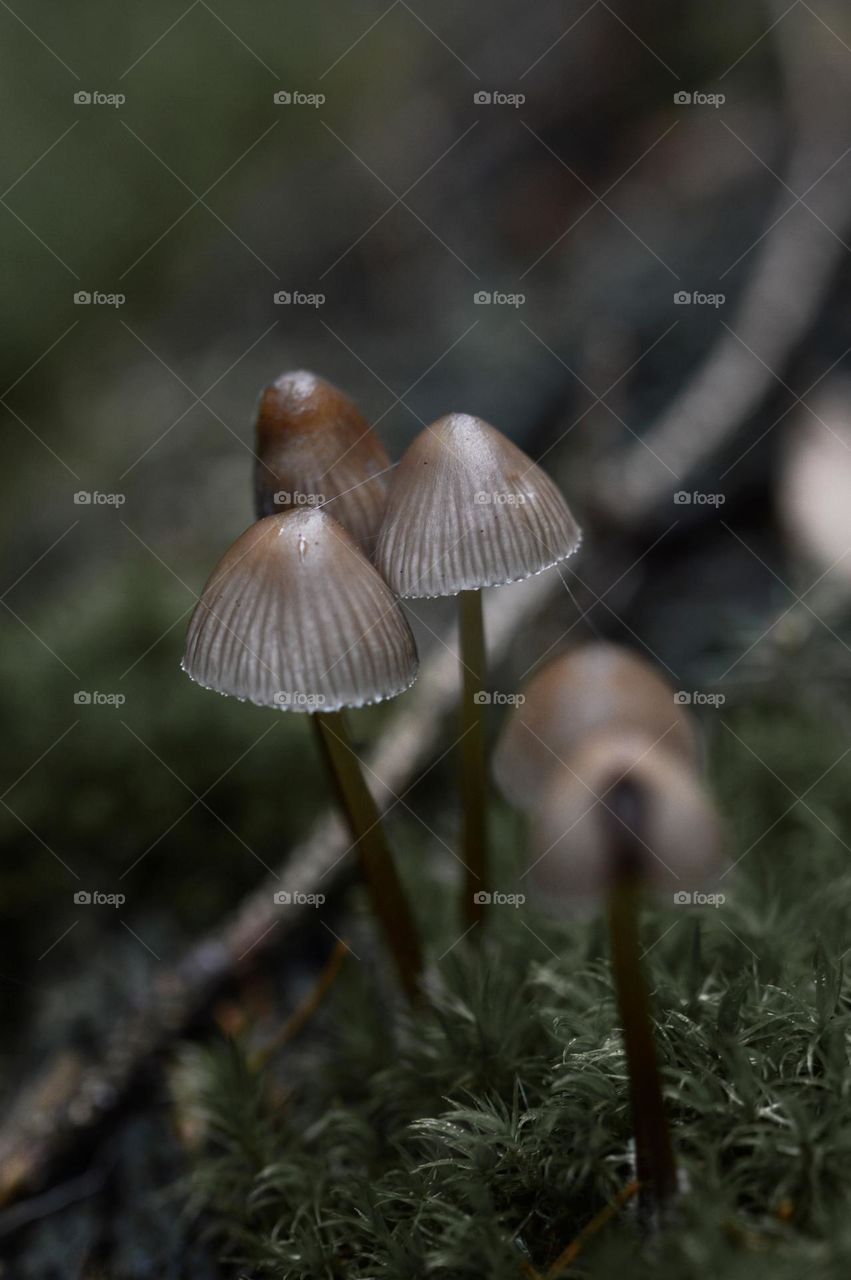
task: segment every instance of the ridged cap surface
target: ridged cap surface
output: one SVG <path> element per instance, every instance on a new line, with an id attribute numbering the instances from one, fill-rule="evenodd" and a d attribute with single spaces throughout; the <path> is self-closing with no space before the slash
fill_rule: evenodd
<path id="1" fill-rule="evenodd" d="M 190 623 L 182 667 L 192 679 L 205 687 L 261 705 L 306 712 L 356 707 L 392 697 L 407 689 L 416 678 L 418 663 L 412 632 L 392 592 L 341 525 L 323 511 L 309 510 L 270 516 L 250 527 L 228 550 L 208 580 Z"/>
<path id="2" fill-rule="evenodd" d="M 571 555 L 579 547 L 581 532 L 557 487 L 541 468 L 496 429 L 471 415 L 450 414 L 418 434 L 393 473 L 384 521 L 379 537 L 375 563 L 400 597 L 436 597 L 517 581 L 536 574 Z"/>

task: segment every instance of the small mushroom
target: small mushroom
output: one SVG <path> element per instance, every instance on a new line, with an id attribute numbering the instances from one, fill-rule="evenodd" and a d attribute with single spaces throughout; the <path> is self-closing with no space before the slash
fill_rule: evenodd
<path id="1" fill-rule="evenodd" d="M 378 811 L 349 740 L 341 710 L 391 698 L 408 688 L 416 678 L 418 663 L 411 629 L 391 591 L 342 526 L 323 510 L 307 509 L 269 516 L 249 528 L 227 551 L 207 582 L 189 625 L 183 670 L 202 686 L 260 705 L 310 713 L 357 844 L 365 879 L 406 990 L 412 998 L 417 992 L 421 960 L 416 928 L 383 834 Z"/>
<path id="2" fill-rule="evenodd" d="M 571 555 L 580 546 L 580 530 L 554 482 L 504 435 L 480 419 L 466 414 L 449 414 L 420 432 L 393 473 L 375 561 L 391 587 L 403 598 L 459 595 L 460 653 L 463 674 L 462 707 L 462 783 L 464 798 L 465 915 L 474 924 L 482 918 L 482 891 L 487 885 L 486 781 L 483 701 L 486 667 L 481 598 L 482 588 L 512 583 L 538 573 Z"/>
<path id="3" fill-rule="evenodd" d="M 619 645 L 604 641 L 588 641 L 558 656 L 541 667 L 522 689 L 521 699 L 505 722 L 494 753 L 493 770 L 498 786 L 509 801 L 521 809 L 532 809 L 553 771 L 590 735 L 608 726 L 641 729 L 665 751 L 696 767 L 699 759 L 699 743 L 693 721 L 661 674 L 640 656 Z"/>
<path id="4" fill-rule="evenodd" d="M 532 866 L 528 873 L 545 906 L 583 912 L 605 900 L 615 878 L 611 854 L 612 833 L 632 831 L 629 821 L 621 823 L 612 811 L 611 792 L 625 779 L 642 797 L 640 826 L 633 832 L 636 860 L 635 872 L 643 884 L 673 896 L 682 891 L 692 892 L 711 883 L 723 865 L 719 827 L 713 806 L 685 758 L 663 749 L 659 739 L 635 728 L 607 727 L 589 736 L 548 773 L 532 816 Z"/>
<path id="5" fill-rule="evenodd" d="M 288 508 L 325 505 L 368 554 L 372 551 L 384 513 L 390 460 L 378 437 L 349 397 L 330 383 L 305 370 L 284 373 L 261 393 L 256 430 L 255 505 L 258 519 Z"/>
<path id="6" fill-rule="evenodd" d="M 677 1189 L 676 1167 L 665 1111 L 654 1040 L 649 996 L 642 968 L 642 950 L 639 932 L 640 891 L 645 884 L 668 890 L 674 902 L 692 901 L 692 891 L 716 875 L 722 864 L 722 842 L 714 809 L 682 756 L 661 749 L 656 739 L 636 730 L 609 727 L 587 738 L 548 779 L 533 820 L 531 867 L 527 873 L 548 909 L 572 910 L 607 904 L 613 976 L 621 1019 L 628 1067 L 640 1202 L 644 1216 L 659 1216 Z"/>

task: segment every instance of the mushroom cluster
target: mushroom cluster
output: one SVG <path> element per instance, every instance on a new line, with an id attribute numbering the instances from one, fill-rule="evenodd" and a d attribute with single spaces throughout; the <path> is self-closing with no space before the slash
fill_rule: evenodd
<path id="1" fill-rule="evenodd" d="M 190 622 L 182 667 L 201 686 L 266 707 L 311 714 L 325 759 L 350 826 L 374 910 L 382 926 L 404 988 L 412 999 L 418 995 L 422 961 L 415 921 L 385 839 L 379 813 L 350 742 L 343 712 L 402 694 L 417 678 L 418 660 L 413 635 L 392 591 L 364 553 L 383 512 L 385 454 L 353 404 L 339 391 L 310 374 L 301 372 L 282 376 L 261 397 L 254 498 L 260 518 L 225 553 L 206 584 Z M 340 522 L 328 511 L 337 500 Z M 323 485 L 329 496 L 315 502 Z"/>

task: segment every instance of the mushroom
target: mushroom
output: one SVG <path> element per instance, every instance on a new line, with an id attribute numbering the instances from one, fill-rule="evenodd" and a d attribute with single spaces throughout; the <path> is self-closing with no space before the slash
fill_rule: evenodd
<path id="1" fill-rule="evenodd" d="M 722 866 L 722 843 L 715 811 L 683 756 L 662 748 L 650 732 L 610 725 L 582 740 L 542 787 L 532 829 L 532 862 L 527 874 L 549 910 L 575 910 L 607 902 L 613 976 L 623 1031 L 628 1068 L 640 1197 L 645 1214 L 660 1212 L 676 1190 L 676 1167 L 667 1123 L 655 1049 L 648 992 L 643 973 L 639 926 L 640 889 L 647 884 L 670 891 L 675 902 L 692 901 L 692 890 L 711 879 Z"/>
<path id="2" fill-rule="evenodd" d="M 534 807 L 551 773 L 591 733 L 611 725 L 644 729 L 664 750 L 697 767 L 700 746 L 692 719 L 677 699 L 674 690 L 652 665 L 628 649 L 607 641 L 590 641 L 574 648 L 545 663 L 524 687 L 517 705 L 505 723 L 494 754 L 493 772 L 501 791 L 511 803 L 524 810 Z"/>
<path id="3" fill-rule="evenodd" d="M 586 738 L 550 772 L 539 791 L 532 823 L 533 862 L 529 874 L 544 903 L 584 911 L 605 899 L 613 880 L 611 845 L 613 815 L 606 795 L 625 778 L 642 797 L 641 831 L 636 836 L 637 871 L 643 884 L 673 893 L 698 889 L 710 882 L 721 868 L 721 843 L 714 809 L 687 761 L 663 748 L 661 741 L 650 732 L 611 724 Z"/>
<path id="4" fill-rule="evenodd" d="M 460 653 L 463 674 L 462 707 L 462 777 L 464 797 L 465 911 L 471 923 L 481 920 L 482 891 L 487 884 L 487 850 L 484 710 L 485 654 L 481 599 L 481 588 L 511 583 L 538 573 L 571 555 L 579 547 L 580 530 L 553 481 L 526 455 L 495 428 L 468 414 L 449 414 L 420 432 L 394 471 L 376 552 L 376 564 L 392 588 L 403 598 L 459 595 Z"/>
<path id="5" fill-rule="evenodd" d="M 229 548 L 207 582 L 190 623 L 182 668 L 193 680 L 207 688 L 264 706 L 311 713 L 359 852 L 364 877 L 408 995 L 416 994 L 421 961 L 416 929 L 381 828 L 377 806 L 366 785 L 346 730 L 342 709 L 375 703 L 403 692 L 416 678 L 418 662 L 411 629 L 390 590 L 341 524 L 321 509 L 304 509 L 272 515 L 254 524 Z"/>
<path id="6" fill-rule="evenodd" d="M 283 373 L 261 393 L 256 427 L 255 506 L 258 519 L 289 507 L 333 505 L 331 513 L 370 555 L 384 513 L 390 460 L 379 439 L 350 398 L 330 383 L 305 370 Z"/>

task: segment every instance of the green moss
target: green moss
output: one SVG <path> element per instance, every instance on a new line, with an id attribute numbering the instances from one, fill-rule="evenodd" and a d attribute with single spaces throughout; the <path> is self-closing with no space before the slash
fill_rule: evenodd
<path id="1" fill-rule="evenodd" d="M 434 1007 L 388 1030 L 363 966 L 351 962 L 317 1019 L 309 1047 L 283 1057 L 271 1074 L 252 1076 L 236 1046 L 203 1051 L 195 1062 L 210 1126 L 208 1146 L 194 1174 L 194 1201 L 229 1257 L 276 1277 L 517 1277 L 524 1259 L 542 1270 L 631 1177 L 625 1067 L 600 927 L 549 921 L 526 908 L 492 910 L 487 946 L 460 944 L 433 968 Z M 671 1227 L 648 1243 L 626 1208 L 591 1241 L 571 1273 L 603 1279 L 623 1268 L 636 1277 L 844 1276 L 851 1261 L 851 1231 L 843 1208 L 851 1175 L 851 1109 L 848 1104 L 849 988 L 842 962 L 849 912 L 847 835 L 851 832 L 851 800 L 836 762 L 844 749 L 840 731 L 793 708 L 765 707 L 730 713 L 717 731 L 712 767 L 738 867 L 722 882 L 727 901 L 717 910 L 648 905 L 643 929 L 658 1021 L 658 1042 L 676 1147 L 690 1185 Z M 433 877 L 434 855 L 412 827 L 397 828 L 415 884 L 434 959 L 456 938 L 454 893 Z M 509 888 L 517 824 L 499 810 L 500 883 Z M 821 777 L 802 805 L 793 800 Z"/>

